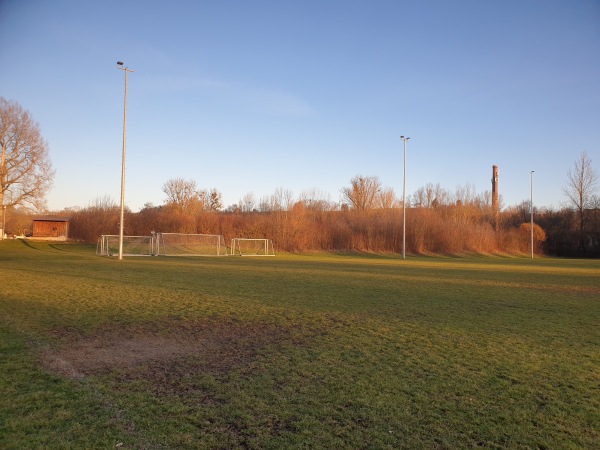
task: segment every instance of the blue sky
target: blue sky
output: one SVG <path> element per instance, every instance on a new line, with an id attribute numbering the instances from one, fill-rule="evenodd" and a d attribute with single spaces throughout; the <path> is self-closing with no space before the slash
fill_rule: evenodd
<path id="1" fill-rule="evenodd" d="M 136 212 L 147 202 L 159 205 L 166 199 L 161 188 L 169 178 L 194 179 L 201 188 L 221 190 L 225 206 L 237 202 L 249 191 L 258 199 L 284 187 L 297 195 L 314 188 L 338 203 L 341 191 L 355 175 L 378 176 L 383 184 L 402 194 L 403 150 L 400 134 L 412 137 L 407 146 L 407 195 L 430 182 L 453 192 L 457 186 L 472 185 L 478 193 L 491 190 L 492 164 L 500 166 L 500 191 L 506 207 L 530 200 L 530 170 L 534 170 L 534 204 L 558 209 L 567 201 L 562 191 L 567 182 L 567 173 L 583 150 L 589 154 L 596 170 L 600 170 L 600 3 L 596 0 L 553 0 L 295 1 L 159 1 L 1 0 L 0 5 L 0 96 L 17 101 L 34 115 L 48 141 L 57 178 L 47 200 L 50 209 L 89 205 L 94 199 L 107 196 L 119 201 L 123 112 L 123 72 L 116 69 L 118 59 L 136 72 L 129 75 L 126 204 Z"/>

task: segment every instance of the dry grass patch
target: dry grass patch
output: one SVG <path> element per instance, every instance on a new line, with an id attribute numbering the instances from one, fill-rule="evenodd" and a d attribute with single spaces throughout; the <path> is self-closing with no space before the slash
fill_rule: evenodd
<path id="1" fill-rule="evenodd" d="M 76 330 L 54 330 L 58 345 L 43 352 L 40 358 L 41 365 L 50 372 L 71 379 L 80 380 L 90 376 L 105 375 L 114 372 L 125 378 L 135 378 L 142 376 L 150 381 L 161 384 L 173 375 L 185 373 L 198 373 L 223 374 L 235 368 L 243 367 L 253 361 L 261 348 L 285 337 L 290 332 L 270 325 L 225 321 L 208 320 L 204 321 L 174 321 L 158 323 L 106 325 L 87 336 Z"/>

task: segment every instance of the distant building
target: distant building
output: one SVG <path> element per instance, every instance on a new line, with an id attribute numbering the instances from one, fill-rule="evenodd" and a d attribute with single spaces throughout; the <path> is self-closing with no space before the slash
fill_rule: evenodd
<path id="1" fill-rule="evenodd" d="M 498 179 L 499 173 L 497 165 L 493 165 L 492 184 L 492 208 L 495 213 L 497 213 L 499 209 L 499 198 Z"/>
<path id="2" fill-rule="evenodd" d="M 492 181 L 492 208 L 495 218 L 495 229 L 498 230 L 499 228 L 499 185 L 498 181 L 499 175 L 498 165 L 493 165 Z"/>
<path id="3" fill-rule="evenodd" d="M 58 216 L 41 216 L 33 219 L 33 238 L 56 240 L 67 240 L 68 238 L 69 224 L 70 218 Z"/>

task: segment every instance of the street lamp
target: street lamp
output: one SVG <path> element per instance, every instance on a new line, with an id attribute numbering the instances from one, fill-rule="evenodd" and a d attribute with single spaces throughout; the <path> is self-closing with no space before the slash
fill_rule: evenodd
<path id="1" fill-rule="evenodd" d="M 405 234 L 406 225 L 405 221 L 406 217 L 406 144 L 410 137 L 400 136 L 400 138 L 404 143 L 404 164 L 403 187 L 403 233 L 402 254 L 402 258 L 405 259 L 405 242 L 406 232 Z"/>
<path id="2" fill-rule="evenodd" d="M 126 135 L 127 113 L 127 99 L 128 77 L 128 73 L 134 71 L 122 66 L 125 64 L 121 61 L 117 61 L 117 68 L 124 71 L 125 75 L 124 80 L 125 85 L 124 94 L 124 111 L 123 134 L 122 156 L 121 191 L 120 216 L 119 246 L 118 259 L 123 260 L 123 245 L 124 223 L 124 209 L 125 187 L 125 173 L 126 151 Z"/>
<path id="3" fill-rule="evenodd" d="M 533 177 L 533 173 L 536 172 L 532 170 L 530 173 L 530 203 L 531 211 L 530 236 L 531 258 L 532 260 L 534 256 L 533 228 Z"/>
<path id="4" fill-rule="evenodd" d="M 3 140 L 0 144 L 1 149 L 0 158 L 0 185 L 4 186 L 7 182 L 7 171 L 6 150 L 6 146 Z M 3 212 L 3 219 L 2 226 L 0 230 L 0 240 L 4 240 L 6 217 L 6 206 L 4 203 L 4 199 L 5 193 L 3 191 L 1 199 L 1 205 Z"/>

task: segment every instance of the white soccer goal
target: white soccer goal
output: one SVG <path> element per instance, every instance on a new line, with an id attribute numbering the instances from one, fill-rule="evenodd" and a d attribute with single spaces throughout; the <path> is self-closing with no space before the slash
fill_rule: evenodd
<path id="1" fill-rule="evenodd" d="M 227 256 L 227 249 L 223 235 L 201 234 L 165 233 L 158 233 L 157 237 L 156 254 L 164 256 Z"/>
<path id="2" fill-rule="evenodd" d="M 153 236 L 123 236 L 123 256 L 150 256 L 154 255 L 154 247 L 155 245 Z M 99 237 L 97 245 L 97 254 L 103 256 L 114 256 L 119 254 L 119 235 L 103 235 Z"/>
<path id="3" fill-rule="evenodd" d="M 231 244 L 230 255 L 249 256 L 275 256 L 273 244 L 271 239 L 240 238 L 232 238 Z"/>

